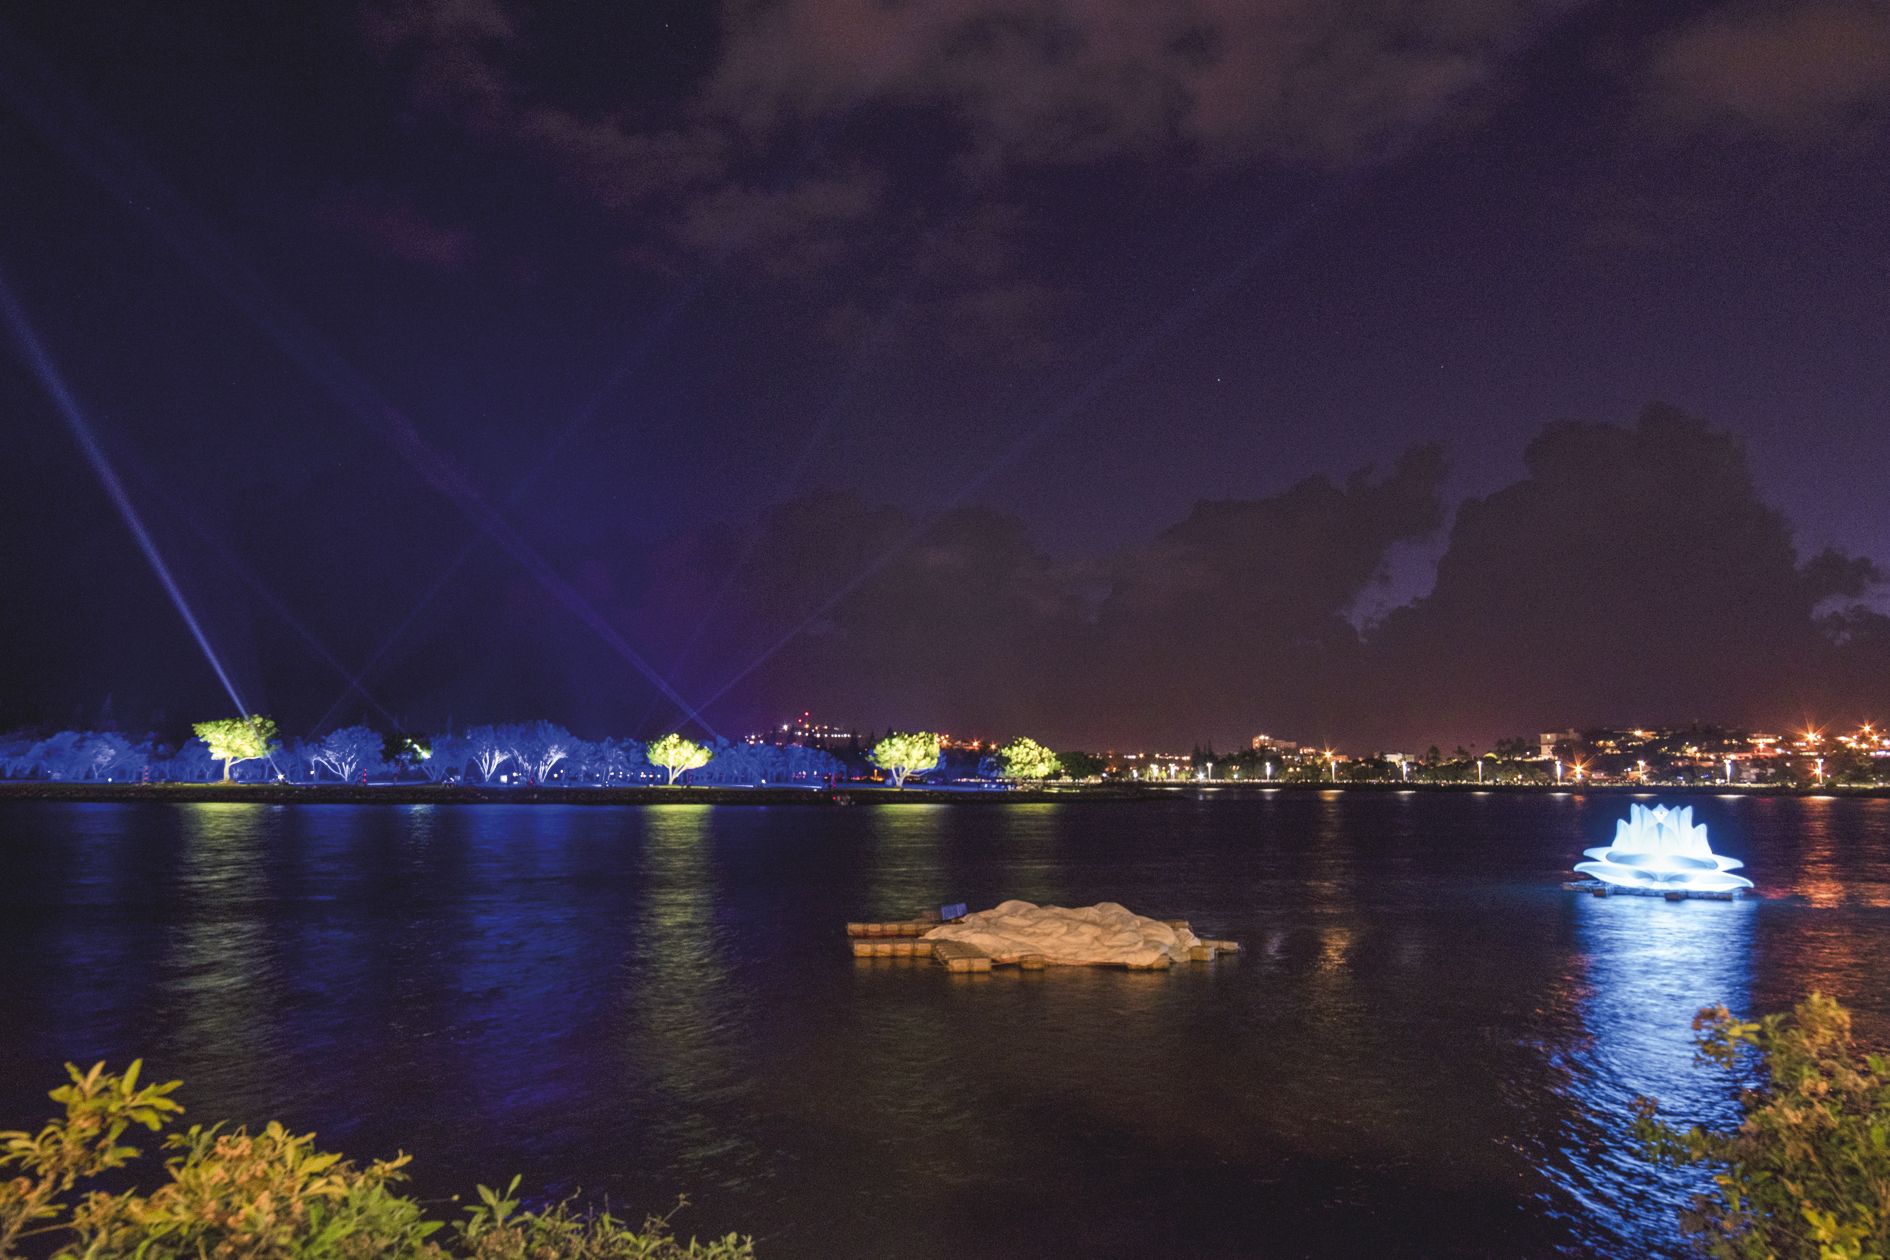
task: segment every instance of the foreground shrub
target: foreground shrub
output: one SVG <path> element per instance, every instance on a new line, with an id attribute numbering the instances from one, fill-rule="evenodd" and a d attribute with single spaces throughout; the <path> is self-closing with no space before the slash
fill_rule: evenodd
<path id="1" fill-rule="evenodd" d="M 664 1217 L 651 1217 L 637 1230 L 607 1213 L 584 1212 L 568 1201 L 539 1211 L 521 1211 L 516 1177 L 503 1193 L 479 1186 L 477 1203 L 451 1224 L 430 1218 L 423 1204 L 399 1192 L 408 1156 L 357 1165 L 272 1122 L 256 1133 L 240 1128 L 194 1126 L 164 1138 L 164 1181 L 153 1190 L 107 1192 L 89 1184 L 102 1174 L 133 1166 L 141 1151 L 121 1140 L 136 1128 L 158 1134 L 183 1110 L 172 1096 L 179 1082 L 139 1086 L 140 1062 L 119 1076 L 99 1064 L 84 1072 L 68 1064 L 69 1083 L 50 1093 L 65 1112 L 35 1132 L 0 1132 L 0 1260 L 40 1253 L 62 1260 L 236 1260 L 365 1260 L 369 1257 L 411 1257 L 420 1260 L 753 1260 L 751 1241 L 732 1235 L 714 1242 L 677 1241 Z"/>
<path id="2" fill-rule="evenodd" d="M 1820 1260 L 1883 1260 L 1890 1252 L 1890 1058 L 1860 1052 L 1852 1043 L 1850 1014 L 1834 1000 L 1813 993 L 1788 1015 L 1772 1015 L 1755 1022 L 1736 1021 L 1724 1006 L 1703 1009 L 1693 1021 L 1701 1059 L 1738 1080 L 1762 1082 L 1740 1089 L 1741 1122 L 1734 1130 L 1674 1129 L 1658 1119 L 1654 1100 L 1639 1099 L 1636 1131 L 1649 1157 L 1669 1166 L 1705 1166 L 1713 1169 L 1717 1195 L 1700 1197 L 1682 1224 L 1706 1254 L 1731 1260 L 1814 1257 Z"/>

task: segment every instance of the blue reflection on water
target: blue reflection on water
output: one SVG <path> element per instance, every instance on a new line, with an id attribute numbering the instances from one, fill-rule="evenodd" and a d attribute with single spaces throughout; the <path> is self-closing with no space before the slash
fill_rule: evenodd
<path id="1" fill-rule="evenodd" d="M 1669 902 L 1649 897 L 1577 897 L 1574 928 L 1585 957 L 1586 984 L 1580 1007 L 1586 1037 L 1560 1058 L 1565 1090 L 1573 1109 L 1549 1177 L 1581 1204 L 1589 1226 L 1639 1254 L 1647 1254 L 1654 1239 L 1674 1239 L 1677 1212 L 1711 1184 L 1703 1172 L 1656 1169 L 1642 1160 L 1628 1131 L 1636 1098 L 1655 1097 L 1669 1123 L 1721 1126 L 1736 1122 L 1737 1108 L 1724 1074 L 1697 1062 L 1691 1023 L 1700 1008 L 1722 1003 L 1736 1012 L 1748 1011 L 1752 986 L 1754 925 L 1760 904 L 1750 900 Z"/>

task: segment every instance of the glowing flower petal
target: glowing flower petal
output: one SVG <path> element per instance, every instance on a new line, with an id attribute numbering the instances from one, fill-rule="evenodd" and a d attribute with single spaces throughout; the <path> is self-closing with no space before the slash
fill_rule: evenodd
<path id="1" fill-rule="evenodd" d="M 1753 887 L 1751 880 L 1729 873 L 1744 864 L 1737 860 L 1712 854 L 1705 824 L 1693 824 L 1691 806 L 1670 811 L 1666 806 L 1647 807 L 1634 804 L 1629 819 L 1618 822 L 1614 845 L 1586 850 L 1589 860 L 1575 865 L 1575 870 L 1610 884 L 1630 888 L 1682 891 L 1723 892 Z"/>

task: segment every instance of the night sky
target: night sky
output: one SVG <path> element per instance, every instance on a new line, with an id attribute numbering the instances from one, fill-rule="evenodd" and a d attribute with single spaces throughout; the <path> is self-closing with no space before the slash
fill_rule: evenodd
<path id="1" fill-rule="evenodd" d="M 1890 563 L 1883 471 L 1890 395 L 1890 9 L 1880 0 L 1708 4 L 1394 0 L 805 0 L 716 4 L 416 0 L 322 5 L 16 3 L 0 14 L 0 268 L 12 314 L 0 359 L 1 724 L 172 726 L 232 708 L 53 392 L 65 388 L 242 699 L 295 735 L 350 720 L 413 726 L 550 717 L 587 736 L 698 728 L 732 736 L 803 710 L 858 728 L 917 727 L 1099 748 L 1241 742 L 1257 731 L 1359 747 L 1470 743 L 1575 724 L 1721 720 L 1769 727 L 1890 717 L 1890 625 L 1877 566 Z"/>

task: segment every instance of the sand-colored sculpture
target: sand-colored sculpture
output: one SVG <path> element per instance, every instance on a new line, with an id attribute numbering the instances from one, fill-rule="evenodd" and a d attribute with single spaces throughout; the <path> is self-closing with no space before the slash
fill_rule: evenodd
<path id="1" fill-rule="evenodd" d="M 922 939 L 934 942 L 953 941 L 969 946 L 1002 965 L 1037 956 L 1052 965 L 1114 965 L 1144 968 L 1189 961 L 1204 944 L 1189 928 L 1139 915 L 1112 901 L 1076 908 L 1037 905 L 1021 900 L 1007 900 L 988 910 L 976 912 L 928 931 Z"/>

